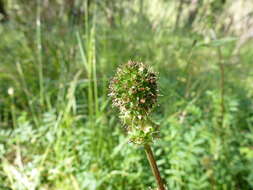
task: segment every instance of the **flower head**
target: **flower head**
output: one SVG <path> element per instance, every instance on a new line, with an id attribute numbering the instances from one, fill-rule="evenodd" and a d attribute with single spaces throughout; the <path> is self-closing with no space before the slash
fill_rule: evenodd
<path id="1" fill-rule="evenodd" d="M 130 61 L 127 63 L 122 65 L 118 68 L 116 73 L 113 79 L 111 80 L 109 88 L 110 90 L 109 96 L 111 97 L 113 102 L 113 106 L 117 107 L 119 110 L 120 117 L 125 125 L 127 126 L 128 132 L 130 135 L 131 140 L 137 143 L 143 143 L 148 140 L 142 140 L 146 138 L 150 139 L 155 128 L 152 124 L 148 117 L 150 113 L 155 106 L 157 102 L 158 92 L 157 82 L 157 78 L 156 74 L 148 67 L 140 62 L 136 62 Z"/>

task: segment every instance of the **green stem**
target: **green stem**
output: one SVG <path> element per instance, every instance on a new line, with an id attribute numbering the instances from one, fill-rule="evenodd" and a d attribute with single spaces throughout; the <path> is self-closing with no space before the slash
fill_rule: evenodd
<path id="1" fill-rule="evenodd" d="M 218 61 L 220 73 L 220 97 L 221 101 L 220 104 L 221 110 L 221 114 L 219 123 L 221 128 L 225 127 L 224 126 L 224 119 L 225 111 L 224 96 L 225 92 L 224 88 L 225 80 L 225 76 L 224 65 L 221 49 L 219 46 L 218 51 L 219 61 Z"/>
<path id="2" fill-rule="evenodd" d="M 158 183 L 159 190 L 165 190 L 165 186 L 164 185 L 157 166 L 156 161 L 155 159 L 151 148 L 150 145 L 146 144 L 144 146 L 145 150 L 150 166 L 152 170 L 152 172 L 156 179 L 157 185 Z"/>

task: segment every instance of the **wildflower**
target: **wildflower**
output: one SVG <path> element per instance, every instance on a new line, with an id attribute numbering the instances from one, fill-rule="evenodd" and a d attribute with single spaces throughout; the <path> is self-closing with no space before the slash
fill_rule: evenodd
<path id="1" fill-rule="evenodd" d="M 109 95 L 112 99 L 113 105 L 119 109 L 120 118 L 122 119 L 124 126 L 128 132 L 129 137 L 129 141 L 139 145 L 143 145 L 153 173 L 155 177 L 160 190 L 165 190 L 165 187 L 159 172 L 150 144 L 157 133 L 158 126 L 153 123 L 149 118 L 149 115 L 155 106 L 157 102 L 158 91 L 157 84 L 157 77 L 155 73 L 149 68 L 142 63 L 138 62 L 129 61 L 129 62 L 119 67 L 114 77 L 111 81 L 109 87 L 110 91 Z"/>
<path id="2" fill-rule="evenodd" d="M 154 107 L 156 106 L 158 94 L 157 79 L 156 73 L 152 71 L 149 67 L 140 62 L 129 61 L 128 63 L 122 65 L 118 68 L 116 73 L 114 77 L 111 81 L 109 87 L 110 91 L 109 96 L 112 98 L 113 106 L 118 108 L 120 116 L 122 120 L 124 125 L 127 125 L 128 133 L 132 142 L 139 144 L 146 143 L 152 141 L 153 137 L 153 133 L 155 132 L 155 127 L 152 128 L 151 122 L 149 116 Z M 147 132 L 147 128 L 149 129 Z"/>

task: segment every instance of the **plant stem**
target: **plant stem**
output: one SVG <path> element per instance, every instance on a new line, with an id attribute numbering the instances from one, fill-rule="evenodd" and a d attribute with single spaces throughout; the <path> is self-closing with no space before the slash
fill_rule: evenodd
<path id="1" fill-rule="evenodd" d="M 150 145 L 146 144 L 144 146 L 145 150 L 150 166 L 152 170 L 152 172 L 156 179 L 159 189 L 160 190 L 165 190 L 165 188 L 161 178 L 160 173 L 157 166 L 156 161 L 155 159 L 151 148 Z"/>
<path id="2" fill-rule="evenodd" d="M 179 2 L 179 6 L 178 7 L 176 19 L 174 31 L 176 31 L 178 28 L 180 20 L 181 12 L 182 14 L 183 4 L 184 4 L 183 0 L 180 0 Z"/>
<path id="3" fill-rule="evenodd" d="M 218 61 L 220 73 L 220 97 L 221 101 L 220 104 L 221 110 L 221 114 L 219 123 L 221 128 L 223 128 L 224 122 L 225 108 L 224 99 L 225 89 L 224 91 L 225 78 L 224 63 L 222 55 L 221 49 L 222 48 L 218 47 L 218 51 L 219 61 Z"/>

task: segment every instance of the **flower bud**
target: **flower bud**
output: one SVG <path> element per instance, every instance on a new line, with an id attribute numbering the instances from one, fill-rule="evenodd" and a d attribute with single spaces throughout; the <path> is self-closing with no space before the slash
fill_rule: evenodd
<path id="1" fill-rule="evenodd" d="M 157 82 L 157 78 L 156 74 L 149 68 L 141 62 L 136 62 L 130 61 L 127 63 L 122 65 L 118 68 L 116 73 L 114 77 L 111 81 L 109 87 L 110 91 L 109 96 L 112 98 L 113 106 L 117 107 L 119 111 L 120 117 L 127 128 L 131 141 L 136 142 L 134 143 L 142 144 L 152 139 L 152 134 L 156 131 L 152 129 L 156 128 L 149 119 L 148 117 L 150 113 L 155 106 L 157 102 L 158 92 Z"/>

